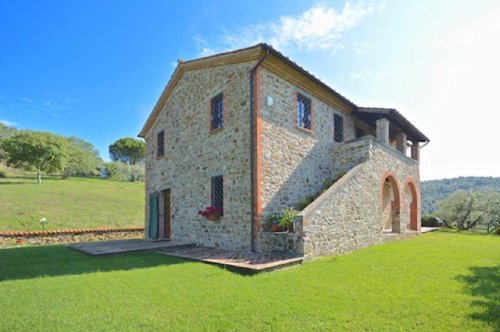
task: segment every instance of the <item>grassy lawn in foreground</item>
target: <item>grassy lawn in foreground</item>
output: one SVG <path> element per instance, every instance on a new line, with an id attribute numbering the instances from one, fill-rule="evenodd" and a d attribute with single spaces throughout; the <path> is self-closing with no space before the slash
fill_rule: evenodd
<path id="1" fill-rule="evenodd" d="M 142 226 L 144 217 L 144 182 L 134 183 L 93 178 L 73 178 L 65 179 L 45 177 L 42 184 L 37 184 L 35 177 L 0 178 L 0 231 L 41 230 L 39 220 L 43 217 L 47 219 L 46 230 L 57 229 L 132 226 Z"/>
<path id="2" fill-rule="evenodd" d="M 371 247 L 345 256 L 324 258 L 285 270 L 251 276 L 238 275 L 215 266 L 173 258 L 153 253 L 141 253 L 103 257 L 90 257 L 61 246 L 33 247 L 0 250 L 0 330 L 64 330 L 69 331 L 108 330 L 249 330 L 253 331 L 282 330 L 370 330 L 487 331 L 500 331 L 500 237 L 491 235 L 470 235 L 440 232 L 424 235 L 408 240 Z"/>

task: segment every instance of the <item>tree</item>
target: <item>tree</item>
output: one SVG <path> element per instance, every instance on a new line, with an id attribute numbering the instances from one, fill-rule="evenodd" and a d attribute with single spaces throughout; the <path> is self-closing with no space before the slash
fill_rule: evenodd
<path id="1" fill-rule="evenodd" d="M 143 141 L 138 139 L 130 138 L 121 138 L 109 146 L 109 150 L 110 156 L 113 161 L 120 161 L 124 163 L 128 163 L 133 165 L 144 160 L 145 145 Z"/>
<path id="2" fill-rule="evenodd" d="M 7 155 L 5 151 L 3 150 L 2 145 L 2 141 L 11 137 L 16 133 L 16 128 L 4 124 L 0 122 L 0 161 L 6 159 Z"/>
<path id="3" fill-rule="evenodd" d="M 103 163 L 99 156 L 99 154 L 92 144 L 87 142 L 82 139 L 75 137 L 68 137 L 67 140 L 68 144 L 67 153 L 67 163 L 63 170 L 63 176 L 66 178 L 73 175 L 94 175 L 96 172 L 98 167 L 102 165 Z"/>
<path id="4" fill-rule="evenodd" d="M 500 193 L 491 191 L 480 191 L 471 193 L 463 191 L 457 191 L 441 202 L 436 215 L 444 219 L 445 224 L 449 227 L 455 227 L 461 230 L 465 230 L 473 228 L 479 223 L 500 220 Z"/>
<path id="5" fill-rule="evenodd" d="M 145 168 L 143 163 L 139 163 L 134 165 L 127 164 L 120 162 L 110 162 L 106 164 L 106 170 L 109 178 L 133 182 L 136 181 L 144 181 L 145 173 Z"/>
<path id="6" fill-rule="evenodd" d="M 42 172 L 55 172 L 63 169 L 66 163 L 67 140 L 61 136 L 46 132 L 37 132 L 24 130 L 16 133 L 16 134 L 2 142 L 2 147 L 7 153 L 7 165 L 28 170 L 37 170 L 37 175 L 38 183 L 42 183 Z"/>

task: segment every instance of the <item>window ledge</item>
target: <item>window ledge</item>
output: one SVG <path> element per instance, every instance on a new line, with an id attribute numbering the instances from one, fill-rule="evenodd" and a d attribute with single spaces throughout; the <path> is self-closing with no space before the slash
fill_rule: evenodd
<path id="1" fill-rule="evenodd" d="M 214 129 L 209 131 L 209 135 L 213 135 L 217 134 L 222 131 L 223 131 L 224 127 L 219 127 L 221 128 Z"/>
<path id="2" fill-rule="evenodd" d="M 313 137 L 315 137 L 315 135 L 313 131 L 311 130 L 313 129 L 308 129 L 301 127 L 297 126 L 297 123 L 296 125 L 295 123 L 294 128 L 297 130 L 304 133 L 309 135 Z"/>

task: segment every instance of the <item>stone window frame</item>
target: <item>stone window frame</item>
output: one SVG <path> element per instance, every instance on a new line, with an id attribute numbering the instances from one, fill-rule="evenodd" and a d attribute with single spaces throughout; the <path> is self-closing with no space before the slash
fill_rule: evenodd
<path id="1" fill-rule="evenodd" d="M 163 128 L 162 130 L 157 131 L 156 136 L 156 143 L 155 145 L 156 147 L 155 152 L 156 150 L 155 156 L 156 154 L 156 159 L 165 159 L 166 157 L 166 145 L 167 147 L 166 140 L 166 132 Z M 159 146 L 160 140 L 160 135 L 163 135 L 162 145 L 162 149 L 161 150 L 162 154 L 160 154 L 160 144 Z"/>
<path id="2" fill-rule="evenodd" d="M 341 143 L 345 141 L 345 120 L 343 115 L 334 112 L 333 117 L 333 137 L 334 143 Z M 337 126 L 337 120 L 340 120 L 341 124 L 341 126 Z M 340 132 L 337 131 L 340 130 Z"/>
<path id="3" fill-rule="evenodd" d="M 208 101 L 208 131 L 210 135 L 215 134 L 220 132 L 224 129 L 227 124 L 227 94 L 225 91 L 221 91 L 217 93 Z M 212 109 L 213 100 L 219 97 L 223 98 L 222 99 L 222 126 L 215 128 L 212 127 L 212 117 L 213 107 Z"/>
<path id="4" fill-rule="evenodd" d="M 294 128 L 300 131 L 309 135 L 314 136 L 314 127 L 315 123 L 314 118 L 314 102 L 312 97 L 302 91 L 298 91 L 296 90 L 293 92 L 294 108 L 293 114 L 294 118 Z M 298 100 L 299 96 L 300 96 L 309 100 L 310 106 L 310 129 L 308 128 L 302 127 L 297 124 L 298 112 Z"/>

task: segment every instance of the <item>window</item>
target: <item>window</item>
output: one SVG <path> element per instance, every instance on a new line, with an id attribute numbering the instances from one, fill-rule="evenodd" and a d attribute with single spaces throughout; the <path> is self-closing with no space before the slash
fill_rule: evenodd
<path id="1" fill-rule="evenodd" d="M 344 138 L 344 132 L 343 134 L 344 128 L 344 124 L 343 117 L 337 114 L 334 114 L 334 142 L 343 142 Z"/>
<path id="2" fill-rule="evenodd" d="M 300 128 L 311 130 L 312 128 L 311 104 L 311 100 L 308 98 L 298 93 L 297 94 L 297 112 L 296 125 Z"/>
<path id="3" fill-rule="evenodd" d="M 164 130 L 163 130 L 157 134 L 157 157 L 163 157 L 165 153 L 164 142 L 165 135 L 164 134 Z"/>
<path id="4" fill-rule="evenodd" d="M 214 207 L 218 207 L 222 209 L 223 210 L 224 209 L 223 202 L 224 204 L 223 182 L 223 177 L 224 176 L 220 175 L 219 176 L 215 176 L 211 177 L 211 206 Z"/>
<path id="5" fill-rule="evenodd" d="M 210 110 L 210 130 L 212 131 L 218 129 L 223 128 L 224 122 L 223 124 L 224 116 L 224 104 L 223 93 L 220 93 L 220 94 L 216 96 L 211 99 Z"/>

